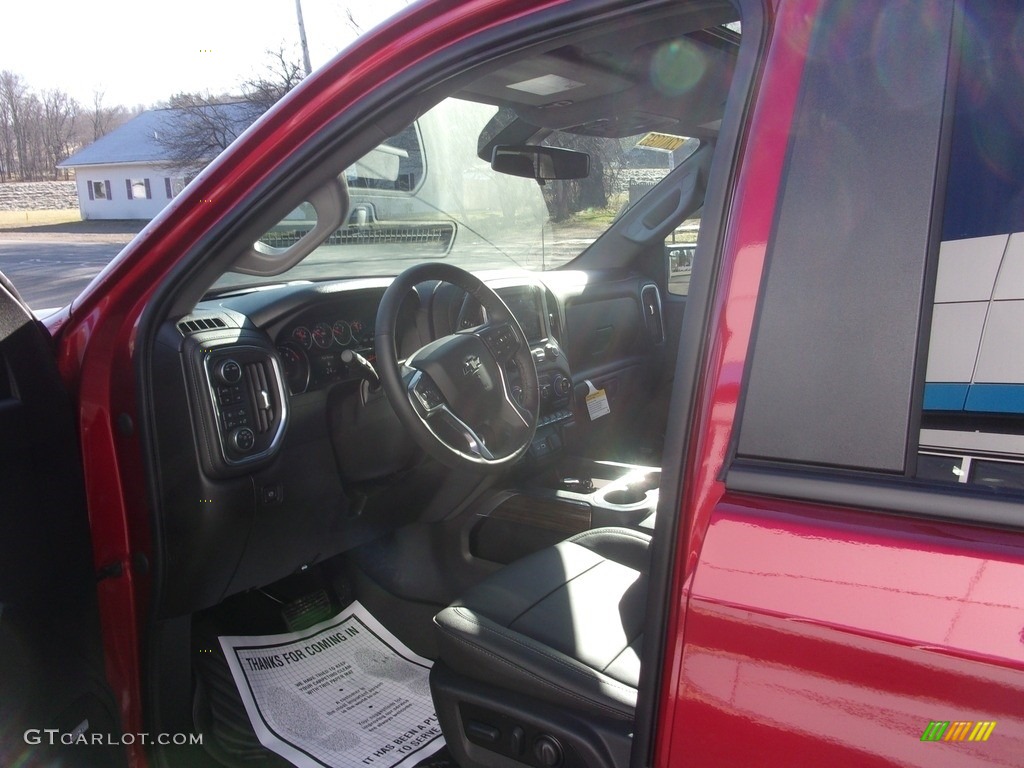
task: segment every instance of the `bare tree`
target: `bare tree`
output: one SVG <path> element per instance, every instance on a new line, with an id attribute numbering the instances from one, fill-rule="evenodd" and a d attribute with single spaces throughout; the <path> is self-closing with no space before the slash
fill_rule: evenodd
<path id="1" fill-rule="evenodd" d="M 84 112 L 78 102 L 61 89 L 49 89 L 38 96 L 18 74 L 4 70 L 0 75 L 0 182 L 56 179 L 60 176 L 55 166 L 78 148 L 123 122 L 128 114 L 122 107 L 108 108 L 102 107 L 102 93 L 95 94 L 92 112 Z"/>
<path id="2" fill-rule="evenodd" d="M 56 165 L 68 157 L 72 152 L 80 109 L 78 102 L 66 93 L 58 89 L 44 91 L 42 102 L 44 125 L 43 139 L 47 155 L 47 166 L 52 170 L 54 179 L 60 177 Z"/>
<path id="3" fill-rule="evenodd" d="M 111 131 L 118 127 L 129 119 L 129 115 L 123 106 L 107 107 L 103 105 L 104 92 L 94 90 L 92 108 L 89 114 L 89 120 L 92 128 L 91 139 L 83 137 L 85 143 L 97 140 Z"/>
<path id="4" fill-rule="evenodd" d="M 303 67 L 296 61 L 287 55 L 282 44 L 277 50 L 266 50 L 267 61 L 262 74 L 244 81 L 241 87 L 244 100 L 252 105 L 255 112 L 253 120 L 266 111 L 292 89 L 299 84 L 304 77 Z"/>
<path id="5" fill-rule="evenodd" d="M 301 81 L 304 76 L 301 65 L 287 55 L 282 45 L 275 51 L 267 51 L 268 61 L 262 74 L 241 83 L 242 96 L 180 93 L 172 97 L 166 105 L 173 110 L 168 113 L 165 128 L 155 140 L 164 148 L 170 165 L 180 171 L 196 171 L 222 151 L 254 121 Z"/>
<path id="6" fill-rule="evenodd" d="M 346 7 L 345 11 L 346 21 L 347 24 L 357 36 L 362 34 L 364 30 L 355 18 L 351 7 Z"/>
<path id="7" fill-rule="evenodd" d="M 21 176 L 23 180 L 42 180 L 52 177 L 53 168 L 48 167 L 45 139 L 45 119 L 43 106 L 41 101 L 37 95 L 26 90 L 21 102 L 21 122 L 24 150 L 24 159 L 21 170 Z"/>
<path id="8" fill-rule="evenodd" d="M 8 181 L 14 176 L 16 163 L 15 150 L 15 141 L 11 116 L 11 112 L 7 99 L 3 98 L 2 91 L 0 91 L 0 181 L 4 182 Z M 0 74 L 0 81 L 6 78 L 9 73 L 4 72 Z"/>
<path id="9" fill-rule="evenodd" d="M 605 138 L 565 132 L 558 135 L 557 146 L 587 152 L 590 156 L 591 167 L 589 175 L 584 179 L 558 181 L 547 184 L 544 189 L 544 195 L 553 221 L 565 221 L 575 213 L 591 208 L 602 209 L 608 207 L 624 152 L 619 141 Z"/>
<path id="10" fill-rule="evenodd" d="M 170 108 L 163 129 L 157 133 L 155 140 L 165 151 L 168 163 L 179 171 L 194 171 L 206 164 L 231 144 L 250 122 L 248 118 L 248 111 L 235 100 L 225 95 L 179 93 L 171 97 L 168 103 Z"/>
<path id="11" fill-rule="evenodd" d="M 8 149 L 11 156 L 10 174 L 25 178 L 28 162 L 28 150 L 25 101 L 28 92 L 27 87 L 18 75 L 6 70 L 0 73 L 0 98 L 5 108 L 5 120 L 9 128 L 11 145 Z"/>

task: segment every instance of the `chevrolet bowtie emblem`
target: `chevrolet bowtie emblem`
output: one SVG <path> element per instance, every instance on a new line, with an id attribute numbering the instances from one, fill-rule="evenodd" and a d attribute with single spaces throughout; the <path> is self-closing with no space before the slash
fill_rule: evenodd
<path id="1" fill-rule="evenodd" d="M 475 374 L 479 371 L 481 364 L 479 357 L 474 355 L 470 355 L 464 360 L 463 367 L 463 372 L 465 376 L 470 376 Z"/>

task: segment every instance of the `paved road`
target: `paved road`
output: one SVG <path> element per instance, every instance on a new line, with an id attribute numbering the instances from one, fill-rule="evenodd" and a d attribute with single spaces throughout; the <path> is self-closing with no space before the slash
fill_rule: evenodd
<path id="1" fill-rule="evenodd" d="M 0 269 L 14 284 L 25 300 L 33 310 L 63 306 L 69 303 L 110 260 L 124 247 L 124 243 L 94 242 L 73 242 L 57 240 L 28 239 L 22 240 L 6 239 L 0 232 Z"/>
<path id="2" fill-rule="evenodd" d="M 14 284 L 33 310 L 58 308 L 69 303 L 90 281 L 131 239 L 132 233 L 78 235 L 67 233 L 56 234 L 8 232 L 0 232 L 0 269 Z M 547 242 L 542 257 L 535 242 L 507 245 L 508 253 L 504 255 L 489 247 L 481 247 L 481 253 L 461 252 L 457 261 L 467 269 L 506 269 L 516 265 L 534 269 L 556 267 L 578 254 L 593 238 L 563 237 L 554 242 Z M 356 253 L 344 251 L 335 246 L 324 246 L 288 275 L 290 279 L 324 279 L 346 274 L 364 276 L 393 274 L 423 259 L 423 255 L 410 250 L 407 261 L 381 258 L 358 258 Z M 232 275 L 228 280 L 233 284 L 265 282 L 265 278 Z M 338 259 L 345 262 L 346 268 L 339 270 Z"/>

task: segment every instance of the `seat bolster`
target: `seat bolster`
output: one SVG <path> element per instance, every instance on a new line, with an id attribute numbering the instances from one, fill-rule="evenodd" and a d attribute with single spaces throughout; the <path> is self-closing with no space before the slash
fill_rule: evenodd
<path id="1" fill-rule="evenodd" d="M 634 715 L 637 693 L 635 689 L 585 665 L 576 660 L 522 634 L 503 627 L 465 606 L 456 605 L 442 611 L 433 619 L 440 630 L 440 656 L 453 671 L 528 695 L 537 695 L 540 687 L 546 692 L 542 698 L 566 707 L 618 720 L 630 720 Z"/>
<path id="2" fill-rule="evenodd" d="M 651 536 L 643 532 L 631 529 L 615 527 L 605 527 L 586 531 L 568 538 L 566 542 L 574 543 L 591 551 L 603 558 L 614 561 L 643 573 L 648 573 L 650 564 L 650 548 Z"/>
<path id="3" fill-rule="evenodd" d="M 600 564 L 604 558 L 590 548 L 562 542 L 556 545 L 529 555 L 505 567 L 470 589 L 454 604 L 485 612 L 488 617 L 506 626 L 533 607 L 562 585 Z"/>

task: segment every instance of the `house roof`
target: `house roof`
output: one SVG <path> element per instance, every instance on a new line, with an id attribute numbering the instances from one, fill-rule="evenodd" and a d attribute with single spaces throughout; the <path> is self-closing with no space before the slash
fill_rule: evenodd
<path id="1" fill-rule="evenodd" d="M 169 162 L 170 156 L 168 149 L 157 141 L 157 137 L 171 133 L 175 128 L 176 122 L 182 120 L 187 110 L 175 108 L 165 108 L 146 111 L 75 153 L 57 165 L 58 169 L 92 165 Z M 212 105 L 208 108 L 223 113 L 226 118 L 237 126 L 236 136 L 252 123 L 256 112 L 247 101 Z"/>

